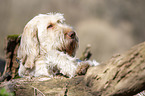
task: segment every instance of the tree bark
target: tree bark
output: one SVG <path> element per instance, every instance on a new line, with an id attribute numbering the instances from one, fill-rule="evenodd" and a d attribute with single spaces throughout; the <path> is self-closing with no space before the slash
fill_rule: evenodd
<path id="1" fill-rule="evenodd" d="M 16 60 L 17 52 L 20 42 L 20 40 L 19 35 L 11 35 L 7 37 L 6 40 L 5 52 L 6 56 L 6 63 L 3 75 L 4 78 L 5 76 L 5 79 L 9 80 L 14 78 L 15 76 L 16 78 L 17 72 L 19 65 Z M 7 77 L 4 75 L 8 74 L 10 75 L 7 75 Z M 2 81 L 1 79 L 0 81 Z"/>
<path id="2" fill-rule="evenodd" d="M 142 43 L 132 48 L 127 52 L 123 54 L 114 56 L 107 62 L 96 67 L 90 68 L 87 73 L 85 77 L 85 81 L 87 86 L 91 87 L 91 90 L 92 94 L 99 96 L 131 96 L 145 89 L 145 42 Z"/>

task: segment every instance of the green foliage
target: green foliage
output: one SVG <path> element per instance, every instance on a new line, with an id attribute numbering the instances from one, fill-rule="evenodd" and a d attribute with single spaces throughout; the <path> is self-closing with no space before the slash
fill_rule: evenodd
<path id="1" fill-rule="evenodd" d="M 0 96 L 14 96 L 14 93 L 11 93 L 7 92 L 5 88 L 1 88 L 3 89 L 0 89 Z"/>

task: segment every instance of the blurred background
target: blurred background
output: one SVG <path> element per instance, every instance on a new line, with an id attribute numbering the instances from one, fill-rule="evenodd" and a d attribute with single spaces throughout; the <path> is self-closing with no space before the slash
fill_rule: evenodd
<path id="1" fill-rule="evenodd" d="M 79 37 L 80 45 L 77 53 L 77 57 L 81 57 L 81 54 L 88 44 L 92 45 L 91 46 L 92 57 L 90 58 L 99 61 L 97 62 L 102 62 L 108 60 L 114 54 L 121 53 L 127 50 L 133 46 L 134 45 L 144 41 L 145 39 L 145 1 L 143 0 L 0 0 L 0 54 L 1 62 L 4 62 L 5 57 L 4 53 L 5 39 L 8 35 L 19 34 L 21 34 L 26 23 L 35 16 L 41 13 L 58 12 L 63 13 L 66 20 L 66 23 L 74 27 Z"/>

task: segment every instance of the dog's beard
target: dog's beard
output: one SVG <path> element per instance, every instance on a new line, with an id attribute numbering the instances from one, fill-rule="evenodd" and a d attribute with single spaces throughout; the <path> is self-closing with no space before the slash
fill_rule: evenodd
<path id="1" fill-rule="evenodd" d="M 66 46 L 66 53 L 70 55 L 71 56 L 75 56 L 75 52 L 78 45 L 77 46 L 77 41 L 73 39 L 69 40 L 68 39 L 68 44 Z"/>
<path id="2" fill-rule="evenodd" d="M 74 57 L 75 55 L 76 50 L 78 46 L 78 41 L 75 39 L 68 39 L 64 41 L 64 45 L 63 43 L 62 46 L 57 49 L 60 51 L 66 53 L 69 55 Z"/>

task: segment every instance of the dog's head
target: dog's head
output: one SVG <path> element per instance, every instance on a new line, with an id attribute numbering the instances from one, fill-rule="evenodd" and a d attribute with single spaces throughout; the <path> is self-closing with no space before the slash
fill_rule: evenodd
<path id="1" fill-rule="evenodd" d="M 22 34 L 26 34 L 28 32 L 30 33 L 26 35 L 32 35 L 31 37 L 35 39 L 33 41 L 38 43 L 38 46 L 40 46 L 39 51 L 40 49 L 40 54 L 43 53 L 47 52 L 51 50 L 58 50 L 68 54 L 71 56 L 74 56 L 77 48 L 78 46 L 78 38 L 76 34 L 76 33 L 73 28 L 69 26 L 64 23 L 65 20 L 62 14 L 58 13 L 50 13 L 46 14 L 40 14 L 32 19 L 33 20 L 30 20 L 24 29 L 24 33 Z"/>

